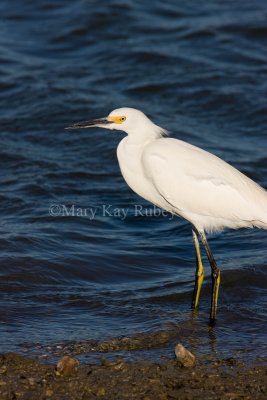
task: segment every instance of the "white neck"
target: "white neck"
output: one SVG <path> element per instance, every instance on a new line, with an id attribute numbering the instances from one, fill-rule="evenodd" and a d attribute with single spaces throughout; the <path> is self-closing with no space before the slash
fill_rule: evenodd
<path id="1" fill-rule="evenodd" d="M 128 133 L 129 141 L 132 143 L 141 143 L 155 140 L 161 137 L 165 134 L 167 133 L 164 129 L 156 125 L 149 120 L 148 120 L 145 126 L 138 126 L 138 125 L 133 128 L 130 129 L 130 128 L 126 130 L 127 135 Z"/>

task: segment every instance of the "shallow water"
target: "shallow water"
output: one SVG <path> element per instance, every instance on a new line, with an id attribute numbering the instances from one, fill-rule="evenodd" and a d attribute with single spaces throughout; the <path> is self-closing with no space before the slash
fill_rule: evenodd
<path id="1" fill-rule="evenodd" d="M 175 341 L 180 341 L 199 354 L 243 355 L 251 359 L 262 356 L 266 350 L 267 256 L 266 251 L 267 237 L 265 231 L 230 231 L 210 236 L 210 243 L 222 272 L 218 323 L 212 330 L 207 327 L 210 298 L 209 268 L 204 284 L 199 311 L 193 319 L 190 306 L 194 282 L 194 254 L 190 225 L 184 221 L 160 213 L 130 190 L 121 177 L 116 158 L 116 147 L 122 137 L 122 133 L 97 130 L 68 132 L 63 128 L 72 122 L 103 116 L 119 106 L 129 106 L 142 109 L 158 124 L 171 131 L 173 136 L 205 148 L 228 161 L 266 188 L 267 184 L 266 131 L 267 50 L 266 1 L 205 2 L 155 1 L 152 6 L 140 1 L 110 1 L 106 5 L 96 1 L 79 0 L 69 3 L 61 0 L 45 1 L 1 1 L 0 5 L 0 104 L 2 117 L 0 134 L 1 224 L 0 243 L 1 351 L 29 349 L 69 341 L 103 341 L 113 337 L 157 334 L 163 331 Z M 138 354 L 153 357 L 172 354 L 172 346 L 154 346 L 149 350 L 139 349 Z M 177 328 L 177 337 L 172 335 Z"/>

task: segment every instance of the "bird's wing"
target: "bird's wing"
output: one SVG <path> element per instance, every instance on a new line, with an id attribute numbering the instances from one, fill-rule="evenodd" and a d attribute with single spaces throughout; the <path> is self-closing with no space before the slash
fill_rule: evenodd
<path id="1" fill-rule="evenodd" d="M 254 190 L 263 192 L 260 187 L 240 172 L 222 160 L 210 153 L 182 141 L 170 138 L 161 138 L 146 147 L 143 153 L 142 160 L 144 171 L 147 177 L 153 184 L 162 197 L 177 210 L 177 213 L 183 216 L 194 215 L 209 216 L 224 219 L 234 219 L 255 218 L 253 207 L 253 203 L 250 192 Z"/>

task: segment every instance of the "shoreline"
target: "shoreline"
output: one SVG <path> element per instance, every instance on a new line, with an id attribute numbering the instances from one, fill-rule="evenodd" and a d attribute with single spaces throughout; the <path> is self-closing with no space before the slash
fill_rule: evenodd
<path id="1" fill-rule="evenodd" d="M 187 400 L 203 398 L 208 399 L 267 399 L 266 381 L 267 373 L 267 363 L 263 364 L 250 366 L 236 359 L 232 358 L 211 361 L 207 359 L 198 360 L 194 368 L 183 368 L 177 359 L 163 359 L 156 362 L 144 360 L 136 361 L 126 361 L 121 358 L 111 362 L 103 358 L 100 364 L 79 364 L 78 361 L 73 369 L 59 371 L 55 364 L 50 363 L 45 364 L 36 359 L 16 353 L 0 354 L 0 400 L 20 399 L 24 400 L 33 399 L 43 400 L 47 399 L 56 400 L 89 400 L 93 399 L 122 400 L 126 399 L 147 400 L 187 399 Z"/>

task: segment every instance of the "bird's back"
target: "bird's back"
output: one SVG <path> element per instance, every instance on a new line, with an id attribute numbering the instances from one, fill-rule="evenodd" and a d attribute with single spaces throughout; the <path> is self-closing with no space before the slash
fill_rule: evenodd
<path id="1" fill-rule="evenodd" d="M 188 143 L 172 138 L 160 138 L 147 145 L 143 151 L 142 162 L 144 173 L 164 199 L 173 206 L 173 211 L 187 219 L 201 229 L 216 230 L 226 227 L 236 228 L 257 226 L 267 229 L 267 192 L 249 178 L 233 167 L 214 155 Z"/>

